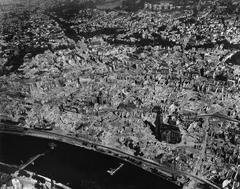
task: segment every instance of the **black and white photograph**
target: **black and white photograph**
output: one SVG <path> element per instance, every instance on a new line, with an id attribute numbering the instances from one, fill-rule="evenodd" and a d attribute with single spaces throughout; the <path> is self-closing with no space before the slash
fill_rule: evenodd
<path id="1" fill-rule="evenodd" d="M 240 0 L 0 0 L 0 189 L 240 189 Z"/>

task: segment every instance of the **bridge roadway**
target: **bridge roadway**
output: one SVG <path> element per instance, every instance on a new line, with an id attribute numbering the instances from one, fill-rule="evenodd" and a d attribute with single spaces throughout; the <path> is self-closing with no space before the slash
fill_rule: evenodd
<path id="1" fill-rule="evenodd" d="M 67 134 L 60 130 L 55 129 L 50 131 L 33 129 L 21 127 L 15 125 L 11 125 L 2 123 L 0 123 L 0 134 L 10 134 L 24 136 L 28 136 L 46 139 L 57 141 L 65 143 L 83 148 L 117 158 L 136 166 L 173 183 L 179 186 L 179 183 L 175 180 L 176 176 L 186 176 L 198 181 L 199 182 L 207 184 L 217 189 L 221 189 L 220 187 L 207 180 L 195 175 L 177 170 L 174 170 L 166 166 L 147 159 L 131 155 L 121 151 L 121 150 L 98 144 L 85 138 L 81 137 L 75 137 Z"/>

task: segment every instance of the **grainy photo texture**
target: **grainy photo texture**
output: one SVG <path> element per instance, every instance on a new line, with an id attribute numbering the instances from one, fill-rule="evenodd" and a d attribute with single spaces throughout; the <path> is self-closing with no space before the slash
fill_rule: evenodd
<path id="1" fill-rule="evenodd" d="M 240 189 L 240 0 L 0 0 L 0 189 Z"/>

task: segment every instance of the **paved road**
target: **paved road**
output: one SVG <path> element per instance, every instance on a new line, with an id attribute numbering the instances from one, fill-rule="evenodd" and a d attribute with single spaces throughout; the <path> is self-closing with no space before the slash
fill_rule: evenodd
<path id="1" fill-rule="evenodd" d="M 198 161 L 197 161 L 193 171 L 194 176 L 195 175 L 199 175 L 199 171 L 200 173 L 202 163 L 205 157 L 206 147 L 207 147 L 208 135 L 209 123 L 209 119 L 210 118 L 206 117 L 204 123 L 203 122 L 204 134 L 204 138 L 203 142 L 201 146 L 202 148 L 200 152 L 199 151 L 200 157 L 199 155 Z"/>
<path id="2" fill-rule="evenodd" d="M 12 134 L 26 136 L 30 136 L 47 139 L 63 142 L 69 144 L 90 150 L 94 151 L 117 158 L 134 165 L 154 174 L 164 179 L 176 184 L 180 184 L 174 180 L 175 177 L 180 175 L 189 177 L 199 181 L 202 183 L 205 183 L 215 188 L 220 189 L 219 187 L 212 183 L 200 177 L 195 174 L 188 173 L 177 170 L 170 169 L 170 168 L 152 161 L 125 153 L 118 149 L 110 148 L 110 147 L 95 143 L 87 139 L 83 138 L 78 138 L 71 136 L 69 136 L 65 133 L 59 130 L 45 131 L 30 129 L 24 129 L 24 128 L 5 125 L 0 124 L 0 133 Z"/>

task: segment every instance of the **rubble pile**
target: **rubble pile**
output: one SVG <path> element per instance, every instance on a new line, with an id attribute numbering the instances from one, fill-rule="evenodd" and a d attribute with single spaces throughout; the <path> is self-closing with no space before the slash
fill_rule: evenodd
<path id="1" fill-rule="evenodd" d="M 22 126 L 30 128 L 46 128 L 50 125 L 65 131 L 70 135 L 77 137 L 84 137 L 104 145 L 116 148 L 133 155 L 139 156 L 200 177 L 219 185 L 226 183 L 231 187 L 239 185 L 238 175 L 239 151 L 239 125 L 240 121 L 239 90 L 239 85 L 240 80 L 239 67 L 234 61 L 229 61 L 233 55 L 239 52 L 240 44 L 240 28 L 239 15 L 233 12 L 229 15 L 219 10 L 205 9 L 197 20 L 187 14 L 180 17 L 173 12 L 158 13 L 148 10 L 140 10 L 136 12 L 128 12 L 121 10 L 113 10 L 109 11 L 93 9 L 80 10 L 69 17 L 62 17 L 55 12 L 34 11 L 20 21 L 19 28 L 7 26 L 0 39 L 1 68 L 0 87 L 0 115 L 21 123 Z M 16 67 L 16 61 L 22 56 L 22 63 Z M 71 33 L 75 33 L 77 37 L 71 38 Z"/>

